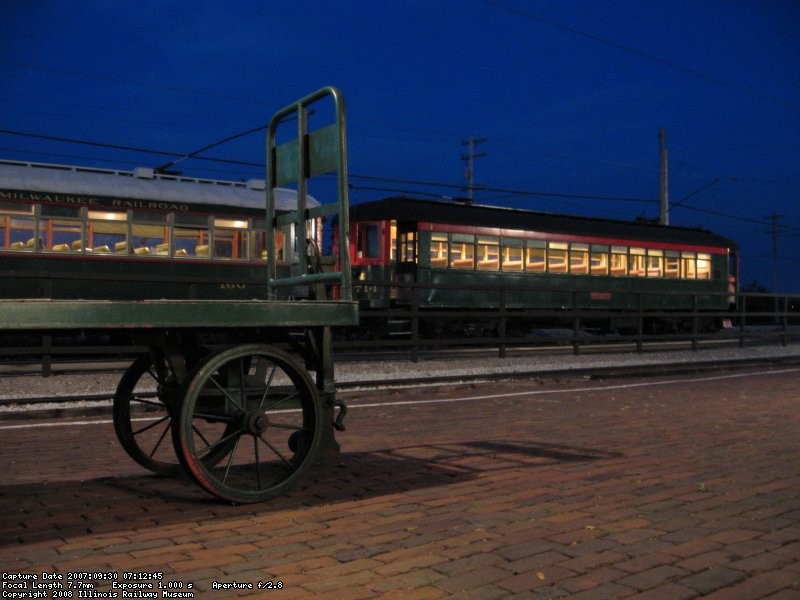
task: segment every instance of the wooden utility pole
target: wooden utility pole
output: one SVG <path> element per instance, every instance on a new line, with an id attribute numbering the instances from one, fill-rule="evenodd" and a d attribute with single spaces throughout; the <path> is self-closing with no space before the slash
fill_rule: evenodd
<path id="1" fill-rule="evenodd" d="M 771 221 L 772 250 L 773 266 L 773 288 L 772 293 L 777 294 L 779 290 L 779 280 L 778 239 L 779 237 L 778 220 L 784 216 L 779 214 L 773 214 L 768 217 Z"/>
<path id="2" fill-rule="evenodd" d="M 659 131 L 660 163 L 660 180 L 659 199 L 660 203 L 659 224 L 664 225 L 669 225 L 669 208 L 668 185 L 668 153 L 666 145 L 666 130 L 662 127 Z"/>
<path id="3" fill-rule="evenodd" d="M 486 156 L 486 153 L 475 154 L 475 145 L 488 139 L 486 138 L 477 138 L 471 137 L 461 142 L 461 146 L 468 146 L 468 153 L 465 155 L 462 154 L 460 159 L 467 162 L 467 166 L 465 170 L 465 177 L 467 180 L 467 203 L 471 205 L 473 200 L 474 180 L 474 159 L 481 157 Z"/>

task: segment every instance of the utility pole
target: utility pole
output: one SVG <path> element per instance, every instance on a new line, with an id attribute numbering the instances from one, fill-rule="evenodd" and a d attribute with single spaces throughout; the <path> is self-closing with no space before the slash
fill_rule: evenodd
<path id="1" fill-rule="evenodd" d="M 467 162 L 467 166 L 465 170 L 465 178 L 467 181 L 467 204 L 472 204 L 473 199 L 474 181 L 474 159 L 481 157 L 486 156 L 486 152 L 477 154 L 475 152 L 475 146 L 479 143 L 486 141 L 487 137 L 479 138 L 469 137 L 468 139 L 461 142 L 461 146 L 468 146 L 468 153 L 465 155 L 461 155 L 460 159 Z"/>
<path id="2" fill-rule="evenodd" d="M 778 220 L 784 216 L 777 214 L 773 214 L 766 218 L 771 220 L 772 225 L 770 231 L 772 238 L 773 275 L 773 287 L 772 294 L 778 294 L 779 277 L 778 256 L 778 241 L 779 235 Z"/>
<path id="3" fill-rule="evenodd" d="M 660 178 L 659 199 L 660 203 L 659 224 L 664 225 L 669 225 L 669 207 L 668 184 L 668 153 L 666 145 L 666 132 L 665 128 L 660 128 L 659 133 L 660 163 Z"/>

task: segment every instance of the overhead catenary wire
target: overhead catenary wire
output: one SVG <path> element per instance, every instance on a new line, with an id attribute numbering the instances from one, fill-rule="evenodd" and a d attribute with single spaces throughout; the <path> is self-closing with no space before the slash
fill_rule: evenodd
<path id="1" fill-rule="evenodd" d="M 161 84 L 122 78 L 116 76 L 100 75 L 69 69 L 48 67 L 3 59 L 0 64 L 12 67 L 80 78 L 92 79 L 106 82 L 110 82 L 143 87 L 184 94 L 212 97 L 248 103 L 261 106 L 262 100 L 251 97 L 236 96 L 180 86 Z"/>
<path id="2" fill-rule="evenodd" d="M 185 156 L 185 153 L 170 151 L 160 150 L 84 140 L 51 135 L 5 129 L 0 129 L 0 134 L 12 135 L 17 136 L 81 145 L 154 155 L 167 156 L 180 158 Z M 243 166 L 252 166 L 263 167 L 262 163 L 251 162 L 214 157 L 191 156 L 196 160 L 232 164 Z"/>
<path id="3" fill-rule="evenodd" d="M 51 141 L 160 156 L 173 157 L 178 159 L 161 166 L 162 169 L 187 158 L 200 161 L 264 169 L 264 164 L 259 162 L 213 157 L 199 156 L 201 152 L 236 138 L 261 130 L 265 126 L 258 126 L 206 146 L 187 155 L 186 153 L 130 146 L 43 134 L 6 129 L 0 129 L 0 134 L 42 139 Z M 474 187 L 476 191 L 502 194 L 508 197 L 537 197 L 563 199 L 595 200 L 628 203 L 653 204 L 657 202 L 657 197 L 629 197 L 536 190 L 499 186 L 482 185 Z M 421 187 L 463 190 L 463 183 L 447 182 L 358 174 L 350 172 L 349 177 L 355 179 Z M 679 208 L 743 222 L 765 225 L 768 221 L 682 204 L 688 197 L 680 201 Z M 408 195 L 413 192 L 409 188 L 398 190 L 387 189 L 379 191 L 396 192 Z M 800 228 L 780 224 L 779 229 L 786 231 L 800 231 Z M 414 190 L 416 194 L 433 196 L 435 194 Z M 368 189 L 365 185 L 362 189 Z"/>
<path id="4" fill-rule="evenodd" d="M 214 157 L 208 157 L 198 156 L 201 152 L 231 140 L 262 129 L 266 126 L 259 126 L 215 142 L 189 154 L 171 151 L 158 150 L 70 138 L 4 129 L 0 129 L 0 134 L 4 134 L 76 144 L 155 155 L 174 157 L 178 159 L 157 167 L 157 170 L 163 170 L 176 163 L 187 158 L 198 160 L 263 168 L 263 163 Z M 487 186 L 483 185 L 474 187 L 479 190 L 522 196 L 531 196 L 571 198 L 646 203 L 653 202 L 653 198 L 624 197 L 529 190 L 496 186 Z M 455 183 L 375 176 L 350 173 L 350 177 L 354 178 L 392 183 L 412 184 L 417 186 L 436 187 L 455 189 L 463 189 L 463 183 Z"/>
<path id="5" fill-rule="evenodd" d="M 762 99 L 793 112 L 800 112 L 800 107 L 778 98 L 770 96 L 750 87 L 720 78 L 690 67 L 673 62 L 635 48 L 620 43 L 535 14 L 527 10 L 512 6 L 499 0 L 483 0 L 484 3 L 521 16 L 532 21 L 536 21 L 597 43 L 614 48 L 685 74 Z"/>

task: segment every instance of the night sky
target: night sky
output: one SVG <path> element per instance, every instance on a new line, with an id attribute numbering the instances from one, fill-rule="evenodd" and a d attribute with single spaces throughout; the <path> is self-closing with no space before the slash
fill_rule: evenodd
<path id="1" fill-rule="evenodd" d="M 465 140 L 476 137 L 475 202 L 623 219 L 658 217 L 659 129 L 667 132 L 671 224 L 702 227 L 739 241 L 744 284 L 757 282 L 773 290 L 773 233 L 778 241 L 778 291 L 800 293 L 800 4 L 795 0 L 428 0 L 248 1 L 5 0 L 0 6 L 0 158 L 131 170 L 138 166 L 156 166 L 236 134 L 264 125 L 275 111 L 321 86 L 336 85 L 347 99 L 351 203 L 407 193 L 429 198 L 465 196 Z M 188 176 L 238 180 L 264 176 L 264 132 L 258 131 L 206 151 L 197 158 L 183 160 L 173 167 Z"/>

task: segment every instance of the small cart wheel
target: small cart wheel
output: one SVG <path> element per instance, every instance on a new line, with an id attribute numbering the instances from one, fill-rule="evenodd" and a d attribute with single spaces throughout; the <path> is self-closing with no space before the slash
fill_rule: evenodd
<path id="1" fill-rule="evenodd" d="M 128 368 L 118 384 L 113 401 L 113 418 L 116 435 L 123 448 L 134 461 L 156 474 L 172 476 L 181 474 L 182 470 L 169 436 L 173 419 L 178 413 L 178 400 L 181 389 L 179 383 L 166 362 L 157 369 L 150 353 L 138 357 Z M 208 462 L 221 460 L 227 452 L 224 446 L 204 458 Z"/>
<path id="2" fill-rule="evenodd" d="M 202 364 L 186 387 L 179 418 L 173 425 L 173 436 L 176 451 L 185 470 L 203 489 L 218 497 L 234 503 L 259 502 L 285 493 L 312 464 L 320 444 L 322 423 L 322 413 L 316 388 L 306 371 L 290 356 L 281 350 L 266 345 L 245 345 L 226 350 L 210 357 Z M 224 452 L 224 460 L 208 461 L 206 456 Z"/>
<path id="3" fill-rule="evenodd" d="M 170 387 L 177 385 L 158 373 L 154 366 L 152 357 L 148 354 L 139 357 L 129 366 L 118 384 L 113 401 L 113 417 L 115 432 L 123 448 L 137 463 L 155 473 L 165 475 L 172 475 L 180 473 L 180 466 L 167 437 L 172 420 L 170 409 L 164 398 Z"/>

